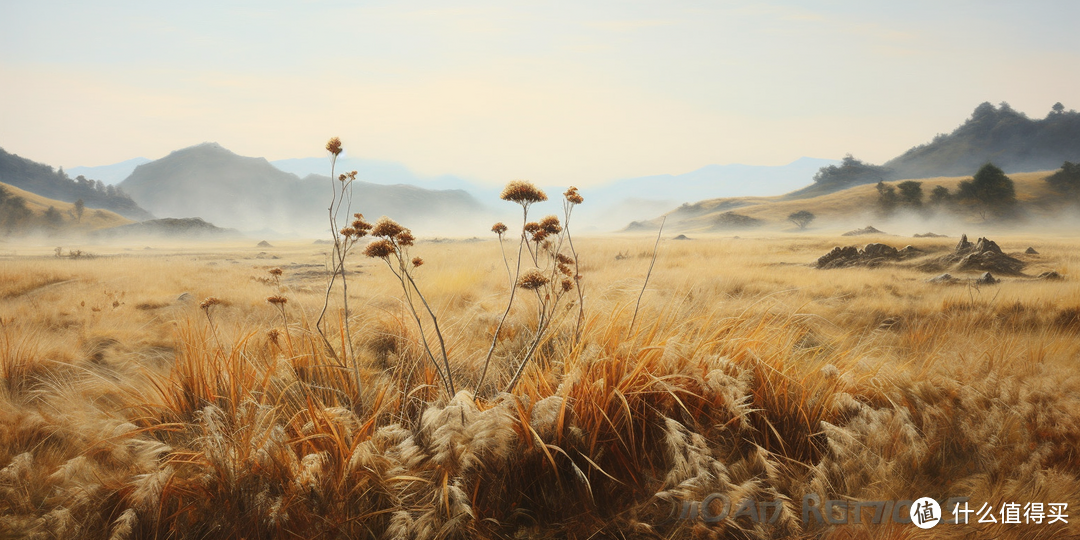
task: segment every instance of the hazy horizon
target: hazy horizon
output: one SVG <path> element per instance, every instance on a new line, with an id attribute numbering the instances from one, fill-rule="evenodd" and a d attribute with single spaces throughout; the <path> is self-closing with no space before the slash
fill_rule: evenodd
<path id="1" fill-rule="evenodd" d="M 215 141 L 239 154 L 276 160 L 319 155 L 327 137 L 340 136 L 351 156 L 400 163 L 422 176 L 457 175 L 491 185 L 522 177 L 544 184 L 596 184 L 613 179 L 689 172 L 710 164 L 784 165 L 804 156 L 835 160 L 848 153 L 877 164 L 962 123 L 980 102 L 1006 102 L 1035 119 L 1044 116 L 1056 101 L 1074 109 L 1080 52 L 1071 30 L 1080 5 L 1049 1 L 1015 5 L 975 2 L 918 2 L 884 6 L 846 0 L 808 9 L 791 2 L 580 4 L 566 2 L 507 5 L 477 0 L 446 9 L 434 2 L 351 5 L 331 2 L 154 5 L 134 2 L 77 3 L 71 2 L 4 3 L 0 14 L 0 147 L 54 167 L 99 166 L 142 156 L 152 159 L 201 142 Z"/>

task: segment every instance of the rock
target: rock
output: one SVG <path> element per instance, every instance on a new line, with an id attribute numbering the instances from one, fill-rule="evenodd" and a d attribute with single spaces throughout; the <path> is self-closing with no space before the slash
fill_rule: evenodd
<path id="1" fill-rule="evenodd" d="M 1059 280 L 1064 280 L 1063 276 L 1055 271 L 1047 271 L 1049 272 L 1044 272 L 1038 275 L 1036 279 L 1056 281 Z"/>
<path id="2" fill-rule="evenodd" d="M 923 251 L 910 245 L 906 245 L 903 249 L 899 250 L 899 255 L 902 257 L 908 257 L 916 255 Z"/>
<path id="3" fill-rule="evenodd" d="M 860 254 L 865 258 L 872 259 L 885 258 L 892 259 L 899 258 L 899 252 L 897 249 L 887 245 L 879 243 L 870 243 L 865 246 Z"/>
<path id="4" fill-rule="evenodd" d="M 684 234 L 677 235 L 679 236 L 674 237 L 674 240 L 689 240 L 691 239 Z"/>
<path id="5" fill-rule="evenodd" d="M 266 248 L 273 247 L 270 243 L 264 240 L 260 241 L 257 245 L 257 247 L 261 247 Z"/>
<path id="6" fill-rule="evenodd" d="M 982 285 L 990 285 L 998 283 L 1000 280 L 994 278 L 990 272 L 984 272 L 980 277 L 975 280 L 975 283 Z"/>
<path id="7" fill-rule="evenodd" d="M 842 247 L 836 246 L 829 252 L 818 259 L 816 264 L 818 268 L 832 268 L 842 266 L 858 258 L 859 254 L 858 248 L 851 246 Z"/>
<path id="8" fill-rule="evenodd" d="M 954 283 L 958 281 L 958 279 L 947 273 L 944 273 L 933 278 L 928 279 L 927 282 L 932 283 Z"/>
<path id="9" fill-rule="evenodd" d="M 868 225 L 868 226 L 862 229 L 853 230 L 842 234 L 842 236 L 854 236 L 872 234 L 887 234 L 873 227 Z"/>
<path id="10" fill-rule="evenodd" d="M 974 246 L 968 240 L 966 234 L 963 234 L 959 242 L 953 251 L 958 254 L 963 252 L 965 253 Z"/>
<path id="11" fill-rule="evenodd" d="M 1028 247 L 1025 251 L 1024 253 L 1030 255 L 1038 255 L 1039 253 L 1032 247 Z"/>
<path id="12" fill-rule="evenodd" d="M 192 300 L 193 298 L 192 294 L 188 292 L 182 292 L 176 299 L 176 301 L 181 302 L 187 302 Z"/>

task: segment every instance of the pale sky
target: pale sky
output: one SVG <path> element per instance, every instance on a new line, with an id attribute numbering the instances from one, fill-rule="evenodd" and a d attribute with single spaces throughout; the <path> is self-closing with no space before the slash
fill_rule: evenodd
<path id="1" fill-rule="evenodd" d="M 521 177 L 545 184 L 589 184 L 617 178 L 690 171 L 709 164 L 782 165 L 804 156 L 838 159 L 847 153 L 878 164 L 961 124 L 981 101 L 1002 102 L 1039 119 L 1057 102 L 1080 109 L 1080 2 L 964 0 L 769 2 L 715 1 L 424 1 L 80 2 L 0 0 L 0 148 L 38 161 L 67 167 L 104 165 L 140 156 L 155 159 L 181 148 L 213 140 L 241 155 L 276 159 L 321 156 L 327 138 L 340 135 L 350 156 L 401 162 L 421 174 L 455 174 L 494 184 Z"/>

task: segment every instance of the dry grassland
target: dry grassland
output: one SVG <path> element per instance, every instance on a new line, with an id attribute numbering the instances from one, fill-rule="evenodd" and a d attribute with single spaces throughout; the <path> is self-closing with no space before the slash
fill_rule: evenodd
<path id="1" fill-rule="evenodd" d="M 426 261 L 416 272 L 419 286 L 438 315 L 459 394 L 445 395 L 403 303 L 400 286 L 382 262 L 355 254 L 348 261 L 352 337 L 342 338 L 338 293 L 332 296 L 329 339 L 340 353 L 352 339 L 361 377 L 329 353 L 312 329 L 325 295 L 328 246 L 293 241 L 261 249 L 248 245 L 82 246 L 96 258 L 55 259 L 51 247 L 2 246 L 0 250 L 0 538 L 1015 538 L 1080 538 L 1080 515 L 1064 523 L 940 525 L 926 532 L 903 523 L 822 525 L 802 520 L 803 495 L 851 501 L 970 497 L 971 505 L 1036 502 L 1080 505 L 1080 239 L 995 236 L 1006 253 L 1036 247 L 1025 272 L 1057 271 L 1064 281 L 1006 278 L 999 286 L 935 285 L 911 266 L 817 270 L 807 264 L 847 238 L 813 236 L 663 240 L 634 328 L 629 326 L 651 257 L 652 237 L 575 239 L 581 257 L 586 316 L 580 341 L 573 338 L 578 308 L 567 303 L 512 394 L 501 394 L 536 330 L 535 299 L 522 295 L 504 327 L 484 387 L 474 388 L 510 288 L 497 241 L 418 242 L 411 251 Z M 775 523 L 733 516 L 716 523 L 666 519 L 682 501 L 700 501 L 710 494 L 784 503 Z M 956 239 L 879 240 L 944 253 Z M 278 295 L 288 299 L 281 310 L 266 299 Z M 222 302 L 202 310 L 207 296 Z"/>

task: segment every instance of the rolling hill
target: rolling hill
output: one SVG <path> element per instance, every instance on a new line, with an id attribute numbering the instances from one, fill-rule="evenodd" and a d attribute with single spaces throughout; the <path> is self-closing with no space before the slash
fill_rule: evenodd
<path id="1" fill-rule="evenodd" d="M 87 208 L 109 210 L 133 220 L 151 219 L 153 216 L 138 205 L 121 190 L 81 177 L 72 180 L 62 169 L 56 170 L 49 166 L 7 152 L 0 148 L 0 182 L 4 183 L 47 198 L 70 203 L 82 199 Z"/>
<path id="2" fill-rule="evenodd" d="M 816 216 L 815 227 L 847 226 L 859 219 L 887 220 L 876 215 L 878 193 L 874 185 L 864 184 L 825 194 L 799 199 L 791 199 L 784 196 L 766 197 L 744 197 L 709 199 L 693 204 L 686 204 L 666 214 L 665 230 L 676 232 L 731 232 L 761 227 L 773 229 L 794 227 L 787 219 L 788 215 L 805 209 Z M 1009 174 L 1014 183 L 1021 214 L 1031 218 L 1044 218 L 1056 215 L 1070 204 L 1049 188 L 1045 180 L 1054 171 Z M 940 184 L 956 194 L 960 182 L 971 177 L 939 177 L 919 180 L 926 193 Z M 938 220 L 954 222 L 980 222 L 980 217 L 962 207 L 945 217 L 939 213 Z M 628 231 L 656 230 L 661 221 L 659 217 L 651 220 L 635 222 L 627 227 Z M 908 220 L 917 224 L 921 221 L 929 226 L 932 218 L 910 215 Z"/>
<path id="3" fill-rule="evenodd" d="M 987 102 L 978 106 L 967 121 L 948 134 L 939 134 L 929 143 L 915 147 L 881 165 L 866 164 L 849 155 L 839 166 L 823 167 L 813 179 L 813 184 L 786 195 L 786 199 L 798 199 L 818 196 L 856 185 L 906 179 L 921 179 L 971 174 L 986 163 L 991 162 L 1008 173 L 1027 172 L 1056 169 L 1065 161 L 1080 162 L 1080 113 L 1057 104 L 1044 119 L 1031 119 L 1004 103 L 997 107 Z"/>
<path id="4" fill-rule="evenodd" d="M 129 224 L 133 221 L 108 210 L 85 208 L 81 219 L 77 217 L 74 204 L 47 198 L 5 183 L 0 183 L 0 234 L 14 234 L 36 232 L 56 233 L 83 232 L 95 231 Z"/>

